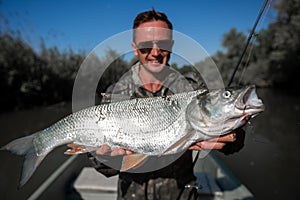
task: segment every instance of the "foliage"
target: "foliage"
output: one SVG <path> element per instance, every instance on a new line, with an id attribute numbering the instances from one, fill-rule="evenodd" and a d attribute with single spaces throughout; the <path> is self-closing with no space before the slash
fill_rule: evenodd
<path id="1" fill-rule="evenodd" d="M 71 50 L 67 52 L 61 52 L 55 47 L 47 49 L 42 41 L 40 53 L 36 53 L 32 48 L 21 39 L 20 31 L 13 31 L 9 30 L 0 30 L 0 88 L 3 94 L 0 100 L 0 111 L 38 105 L 47 105 L 57 103 L 63 101 L 70 101 L 72 97 L 72 90 L 75 78 L 80 65 L 84 60 L 84 55 L 75 53 Z M 274 8 L 277 10 L 277 16 L 275 21 L 269 24 L 267 28 L 259 31 L 256 38 L 248 49 L 234 80 L 234 84 L 255 84 L 263 87 L 268 86 L 272 86 L 288 88 L 300 88 L 300 80 L 298 76 L 300 70 L 300 0 L 288 0 L 290 1 L 279 0 Z M 94 66 L 94 70 L 90 70 L 83 74 L 83 78 L 87 80 L 87 84 L 80 86 L 82 91 L 89 91 L 89 82 L 99 81 L 98 90 L 99 93 L 105 91 L 107 87 L 120 78 L 121 75 L 128 70 L 136 58 L 129 62 L 126 61 L 113 50 L 109 49 L 105 58 L 99 58 L 95 55 L 91 54 L 86 64 Z M 232 28 L 228 33 L 224 34 L 222 44 L 226 50 L 217 52 L 212 58 L 219 68 L 225 83 L 227 83 L 239 58 L 246 41 L 246 35 Z M 210 58 L 195 64 L 195 66 L 201 68 L 205 74 L 213 74 Z M 179 68 L 175 62 L 171 65 L 183 74 L 195 70 L 190 66 L 186 66 Z M 103 77 L 94 76 L 99 72 L 99 69 L 107 69 L 103 72 Z"/>
<path id="2" fill-rule="evenodd" d="M 22 108 L 35 105 L 43 105 L 56 103 L 62 101 L 71 100 L 71 95 L 73 82 L 78 68 L 83 59 L 83 55 L 78 55 L 71 52 L 60 53 L 56 48 L 47 49 L 43 48 L 40 54 L 37 54 L 30 46 L 26 44 L 18 37 L 14 37 L 11 33 L 0 34 L 0 88 L 3 93 L 4 94 L 0 100 L 0 110 L 6 110 L 14 108 Z"/>
<path id="3" fill-rule="evenodd" d="M 293 0 L 289 1 L 279 0 L 274 7 L 277 11 L 277 17 L 275 21 L 269 25 L 267 29 L 259 31 L 255 41 L 251 44 L 252 46 L 248 48 L 248 51 L 241 64 L 235 78 L 235 83 L 240 84 L 247 84 L 251 83 L 260 86 L 272 86 L 288 88 L 299 88 L 300 84 L 300 79 L 297 77 L 300 71 L 299 63 L 300 59 L 300 0 Z M 218 51 L 213 57 L 222 74 L 224 79 L 227 83 L 233 71 L 245 43 L 246 37 L 242 32 L 237 32 L 236 29 L 232 29 L 224 35 L 223 41 L 222 45 L 228 50 L 225 52 Z"/>
<path id="4" fill-rule="evenodd" d="M 270 66 L 269 71 L 272 75 L 272 79 L 275 85 L 279 85 L 291 87 L 299 86 L 300 80 L 298 76 L 300 69 L 299 62 L 300 64 L 300 0 L 293 0 L 287 1 L 281 0 L 275 7 L 278 11 L 278 18 L 276 22 L 270 25 L 269 29 L 272 34 L 274 41 L 270 48 L 271 48 L 270 58 Z"/>
<path id="5" fill-rule="evenodd" d="M 130 68 L 130 63 L 127 62 L 113 50 L 108 50 L 104 58 L 100 58 L 94 54 L 90 54 L 86 60 L 84 55 L 80 54 L 76 54 L 71 51 L 67 52 L 60 52 L 57 47 L 47 49 L 43 43 L 41 43 L 41 52 L 37 53 L 18 36 L 9 31 L 6 33 L 0 33 L 0 89 L 4 94 L 0 100 L 0 111 L 15 109 L 22 109 L 34 106 L 55 104 L 64 101 L 71 101 L 74 82 L 80 66 L 84 65 L 89 67 L 80 73 L 81 78 L 85 80 L 84 84 L 79 86 L 83 98 L 92 92 L 90 86 L 99 81 L 98 93 L 104 92 L 108 86 L 119 79 L 121 75 L 125 73 Z M 106 69 L 101 77 L 94 74 L 102 74 L 101 69 Z"/>

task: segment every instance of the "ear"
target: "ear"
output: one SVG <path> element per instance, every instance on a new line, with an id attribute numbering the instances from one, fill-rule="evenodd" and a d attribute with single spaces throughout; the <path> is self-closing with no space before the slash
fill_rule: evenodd
<path id="1" fill-rule="evenodd" d="M 138 50 L 135 43 L 133 42 L 132 41 L 131 45 L 133 49 L 134 55 L 137 56 L 138 56 Z"/>

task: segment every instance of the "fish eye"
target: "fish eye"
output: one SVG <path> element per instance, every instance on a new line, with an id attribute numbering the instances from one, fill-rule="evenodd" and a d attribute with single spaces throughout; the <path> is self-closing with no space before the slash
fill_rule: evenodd
<path id="1" fill-rule="evenodd" d="M 229 98 L 231 97 L 231 92 L 227 90 L 228 91 L 223 92 L 223 94 L 222 94 L 224 98 L 228 99 Z"/>

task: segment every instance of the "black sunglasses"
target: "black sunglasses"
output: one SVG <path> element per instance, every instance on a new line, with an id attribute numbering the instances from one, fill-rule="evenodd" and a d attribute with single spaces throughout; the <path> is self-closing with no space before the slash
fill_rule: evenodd
<path id="1" fill-rule="evenodd" d="M 172 50 L 173 40 L 158 40 L 156 41 L 149 41 L 141 42 L 136 45 L 140 52 L 144 54 L 146 53 L 150 53 L 152 50 L 154 44 L 156 44 L 159 49 L 159 50 L 164 51 L 170 51 Z"/>

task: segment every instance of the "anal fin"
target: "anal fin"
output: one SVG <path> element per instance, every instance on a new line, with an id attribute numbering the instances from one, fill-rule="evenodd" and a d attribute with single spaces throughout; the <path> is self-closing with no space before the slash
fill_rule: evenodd
<path id="1" fill-rule="evenodd" d="M 121 172 L 123 171 L 127 171 L 131 169 L 135 169 L 142 165 L 146 160 L 148 156 L 143 154 L 129 154 L 131 155 L 127 155 L 123 157 L 122 165 L 120 170 Z"/>

